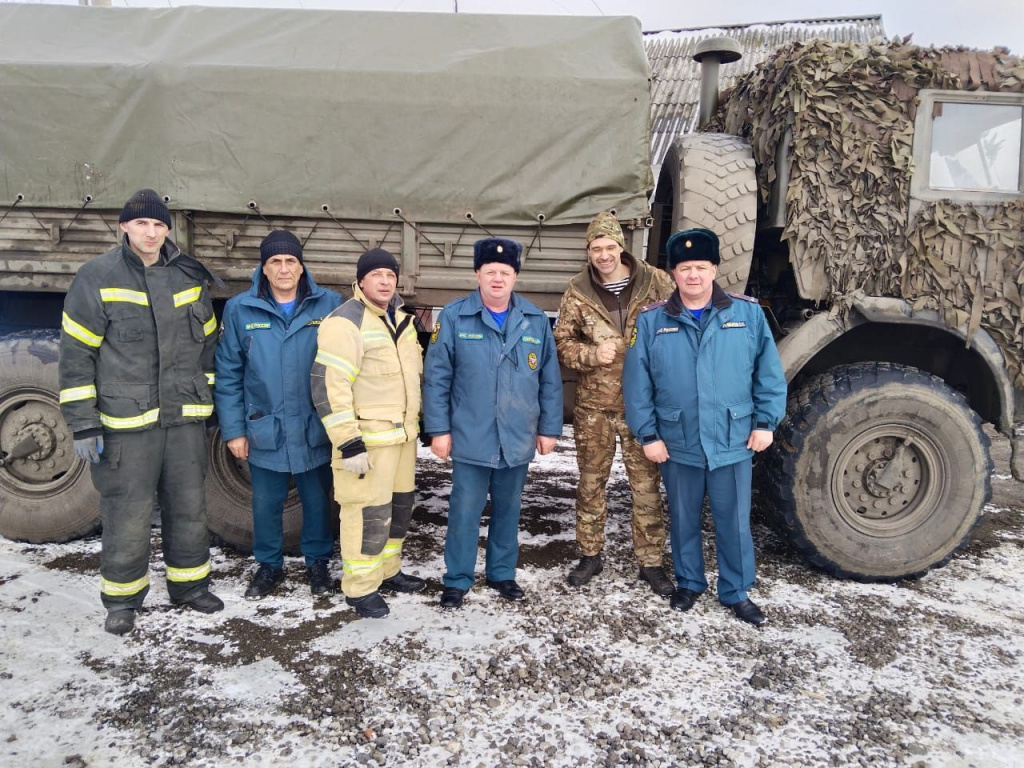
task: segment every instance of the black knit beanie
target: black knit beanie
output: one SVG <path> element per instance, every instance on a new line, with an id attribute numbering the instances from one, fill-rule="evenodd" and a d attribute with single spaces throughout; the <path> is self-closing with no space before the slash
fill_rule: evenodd
<path id="1" fill-rule="evenodd" d="M 399 264 L 393 255 L 389 252 L 380 248 L 375 248 L 364 253 L 359 259 L 357 265 L 357 283 L 360 283 L 367 274 L 376 269 L 381 268 L 386 268 L 392 270 L 397 277 L 399 274 Z"/>
<path id="2" fill-rule="evenodd" d="M 141 189 L 131 196 L 125 204 L 119 216 L 119 222 L 123 223 L 142 218 L 158 220 L 164 223 L 168 228 L 172 228 L 172 221 L 170 212 L 163 199 L 153 189 Z"/>
<path id="3" fill-rule="evenodd" d="M 303 260 L 303 253 L 301 243 L 295 235 L 285 230 L 274 230 L 263 239 L 260 245 L 261 266 L 265 264 L 271 257 L 278 255 L 290 255 L 296 257 L 301 264 Z"/>

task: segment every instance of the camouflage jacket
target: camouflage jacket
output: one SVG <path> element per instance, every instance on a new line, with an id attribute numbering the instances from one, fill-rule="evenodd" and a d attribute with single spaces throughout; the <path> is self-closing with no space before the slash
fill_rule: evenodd
<path id="1" fill-rule="evenodd" d="M 601 282 L 588 263 L 571 281 L 561 300 L 558 319 L 554 332 L 559 359 L 563 365 L 578 372 L 576 395 L 577 407 L 620 413 L 624 411 L 621 383 L 626 344 L 633 331 L 640 309 L 646 305 L 669 297 L 676 290 L 674 282 L 668 273 L 641 261 L 624 252 L 621 260 L 631 268 L 631 281 L 619 297 L 601 287 Z M 607 340 L 615 340 L 617 348 L 615 359 L 611 364 L 603 366 L 596 362 L 597 347 Z"/>

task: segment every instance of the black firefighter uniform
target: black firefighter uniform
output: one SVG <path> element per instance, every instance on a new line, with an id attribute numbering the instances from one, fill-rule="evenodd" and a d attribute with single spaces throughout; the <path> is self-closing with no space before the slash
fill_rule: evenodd
<path id="1" fill-rule="evenodd" d="M 149 589 L 148 568 L 153 501 L 156 494 L 162 513 L 162 541 L 168 591 L 172 602 L 183 603 L 208 588 L 211 571 L 204 486 L 207 461 L 205 421 L 213 412 L 214 359 L 216 320 L 207 286 L 212 276 L 201 263 L 181 252 L 168 239 L 157 264 L 147 269 L 126 242 L 82 266 L 67 293 L 62 321 L 60 366 L 60 403 L 63 416 L 77 439 L 103 433 L 104 444 L 99 463 L 92 466 L 92 480 L 102 499 L 101 597 L 106 608 L 140 607 Z"/>
<path id="2" fill-rule="evenodd" d="M 343 567 L 342 590 L 348 598 L 358 598 L 376 591 L 382 582 L 400 572 L 402 546 L 412 515 L 416 450 L 421 402 L 422 355 L 412 315 L 404 310 L 399 296 L 392 299 L 394 320 L 364 297 L 357 284 L 353 286 L 354 297 L 330 314 L 321 324 L 312 376 L 312 391 L 317 410 L 334 446 L 332 463 L 335 479 L 335 494 L 340 507 L 340 542 Z M 363 476 L 342 470 L 340 446 L 362 437 L 372 469 Z"/>

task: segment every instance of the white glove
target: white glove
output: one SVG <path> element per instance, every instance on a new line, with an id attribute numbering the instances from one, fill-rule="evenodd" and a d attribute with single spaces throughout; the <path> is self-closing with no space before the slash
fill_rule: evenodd
<path id="1" fill-rule="evenodd" d="M 364 451 L 354 456 L 347 458 L 342 458 L 341 465 L 343 470 L 356 474 L 363 475 L 367 474 L 372 467 L 369 460 L 368 453 Z"/>

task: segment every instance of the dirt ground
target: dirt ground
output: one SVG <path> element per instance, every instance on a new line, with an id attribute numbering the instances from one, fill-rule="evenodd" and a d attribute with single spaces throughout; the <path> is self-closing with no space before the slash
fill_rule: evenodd
<path id="1" fill-rule="evenodd" d="M 429 579 L 426 593 L 388 598 L 393 614 L 382 621 L 358 620 L 340 597 L 311 598 L 299 558 L 286 560 L 288 579 L 274 595 L 256 603 L 241 598 L 252 569 L 251 559 L 227 549 L 214 549 L 215 589 L 228 605 L 222 614 L 203 616 L 169 607 L 163 583 L 158 531 L 154 531 L 153 588 L 134 634 L 122 639 L 104 634 L 97 593 L 99 541 L 37 546 L 0 541 L 0 761 L 5 766 L 337 765 L 396 766 L 911 766 L 918 768 L 1024 765 L 1024 615 L 1018 597 L 1024 585 L 1024 485 L 1009 478 L 1009 443 L 996 438 L 992 502 L 969 545 L 945 567 L 916 580 L 884 586 L 836 580 L 810 568 L 769 527 L 754 525 L 760 576 L 753 594 L 770 618 L 762 631 L 739 623 L 713 599 L 713 588 L 687 615 L 673 612 L 638 581 L 629 541 L 628 490 L 619 464 L 609 489 L 610 516 L 606 571 L 581 591 L 566 586 L 563 576 L 577 556 L 573 534 L 575 458 L 571 439 L 561 439 L 557 453 L 534 464 L 524 498 L 519 578 L 528 599 L 511 604 L 478 585 L 458 612 L 437 608 L 449 476 L 447 468 L 421 453 L 415 522 L 404 552 L 406 569 Z M 704 552 L 713 584 L 713 545 Z"/>

